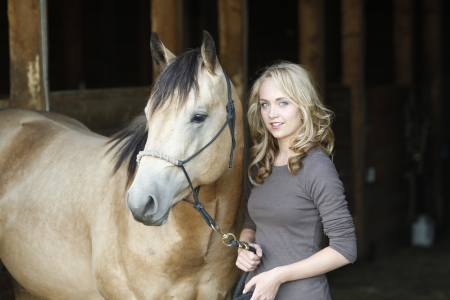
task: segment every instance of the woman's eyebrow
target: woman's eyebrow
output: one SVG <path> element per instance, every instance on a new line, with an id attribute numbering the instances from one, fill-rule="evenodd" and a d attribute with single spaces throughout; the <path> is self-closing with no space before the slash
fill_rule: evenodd
<path id="1" fill-rule="evenodd" d="M 290 100 L 286 97 L 278 97 L 280 98 L 276 98 L 275 101 L 288 100 Z M 259 101 L 270 101 L 262 98 L 261 99 L 260 97 Z"/>
<path id="2" fill-rule="evenodd" d="M 280 97 L 275 100 L 277 101 L 286 100 L 290 100 L 286 97 Z"/>

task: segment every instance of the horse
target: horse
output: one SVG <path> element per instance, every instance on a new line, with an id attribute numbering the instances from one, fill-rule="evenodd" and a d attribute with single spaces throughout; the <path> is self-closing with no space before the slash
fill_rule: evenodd
<path id="1" fill-rule="evenodd" d="M 221 230 L 232 233 L 240 232 L 242 221 L 243 149 L 244 145 L 242 108 L 236 91 L 227 78 L 217 58 L 214 39 L 205 31 L 201 47 L 187 51 L 177 57 L 163 45 L 156 33 L 152 33 L 150 44 L 152 55 L 161 72 L 154 84 L 147 104 L 142 113 L 125 128 L 110 138 L 98 135 L 76 120 L 54 113 L 14 109 L 0 110 L 0 258 L 12 277 L 16 299 L 230 299 L 233 285 L 241 273 L 235 266 L 236 248 L 223 246 L 223 236 L 208 227 L 201 215 L 184 199 L 193 200 L 195 190 L 202 205 Z M 230 96 L 235 101 L 234 114 L 236 125 L 225 130 Z M 181 167 L 168 160 L 188 158 Z M 230 152 L 235 138 L 233 165 L 230 169 Z"/>

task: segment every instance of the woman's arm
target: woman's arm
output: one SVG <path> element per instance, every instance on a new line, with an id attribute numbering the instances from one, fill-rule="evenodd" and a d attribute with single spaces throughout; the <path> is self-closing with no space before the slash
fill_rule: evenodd
<path id="1" fill-rule="evenodd" d="M 306 259 L 289 265 L 281 266 L 260 274 L 252 278 L 246 285 L 243 292 L 245 293 L 250 290 L 253 286 L 256 286 L 251 300 L 266 299 L 274 299 L 279 288 L 282 283 L 311 277 L 323 274 L 350 263 L 344 256 L 335 250 L 329 247 L 327 247 Z"/>
<path id="2" fill-rule="evenodd" d="M 253 243 L 255 240 L 255 234 L 256 232 L 252 229 L 246 228 L 242 230 L 240 235 L 239 240 L 242 241 L 249 243 Z"/>
<path id="3" fill-rule="evenodd" d="M 259 244 L 254 244 L 255 238 L 255 234 L 256 232 L 252 229 L 246 228 L 241 231 L 240 240 L 241 241 L 249 243 L 249 245 L 254 247 L 256 250 L 256 256 L 253 252 L 243 249 L 238 249 L 238 256 L 236 262 L 236 266 L 242 270 L 246 272 L 252 271 L 256 269 L 256 268 L 260 263 L 260 259 L 262 256 L 262 250 Z"/>

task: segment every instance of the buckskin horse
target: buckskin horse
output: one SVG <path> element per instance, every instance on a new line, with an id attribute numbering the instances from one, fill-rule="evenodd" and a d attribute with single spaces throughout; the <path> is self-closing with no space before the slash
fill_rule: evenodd
<path id="1" fill-rule="evenodd" d="M 242 108 L 236 92 L 217 60 L 214 40 L 204 31 L 202 46 L 175 57 L 153 32 L 150 43 L 153 57 L 162 71 L 155 83 L 143 114 L 110 139 L 94 133 L 74 119 L 53 113 L 8 109 L 0 112 L 0 258 L 12 276 L 16 299 L 229 299 L 231 289 L 241 273 L 235 266 L 236 248 L 223 246 L 221 236 L 206 225 L 202 217 L 185 198 L 193 200 L 192 191 L 199 192 L 198 197 L 206 210 L 224 232 L 239 233 L 242 220 L 241 216 L 243 145 Z M 230 169 L 230 152 L 235 142 L 233 165 Z M 200 211 L 202 205 L 192 201 Z"/>

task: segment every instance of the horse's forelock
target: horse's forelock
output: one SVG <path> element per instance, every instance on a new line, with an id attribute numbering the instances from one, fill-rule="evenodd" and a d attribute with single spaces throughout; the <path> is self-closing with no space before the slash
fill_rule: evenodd
<path id="1" fill-rule="evenodd" d="M 179 110 L 186 103 L 190 91 L 193 90 L 197 98 L 199 91 L 198 77 L 199 65 L 201 62 L 201 54 L 200 47 L 189 51 L 179 56 L 168 64 L 156 81 L 151 93 L 150 102 L 150 116 L 154 114 L 166 104 L 176 101 L 176 106 Z"/>

